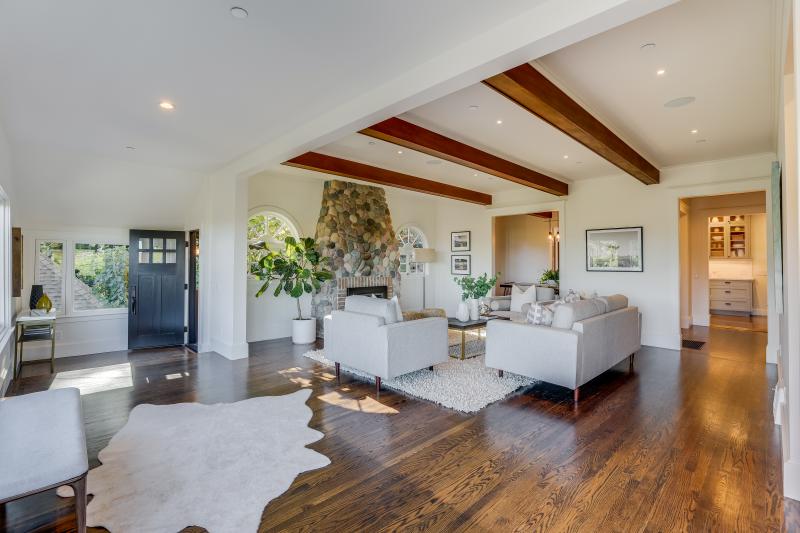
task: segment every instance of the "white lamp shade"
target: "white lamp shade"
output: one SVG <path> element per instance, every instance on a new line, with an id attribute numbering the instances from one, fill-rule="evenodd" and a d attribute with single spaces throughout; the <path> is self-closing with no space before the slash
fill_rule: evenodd
<path id="1" fill-rule="evenodd" d="M 436 253 L 435 249 L 431 248 L 414 248 L 412 256 L 412 261 L 418 263 L 434 263 L 436 260 Z"/>

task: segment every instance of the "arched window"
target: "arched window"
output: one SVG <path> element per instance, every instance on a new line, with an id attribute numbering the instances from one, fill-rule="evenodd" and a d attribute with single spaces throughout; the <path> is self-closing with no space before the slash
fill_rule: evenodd
<path id="1" fill-rule="evenodd" d="M 285 238 L 290 236 L 298 238 L 299 232 L 296 226 L 287 215 L 269 210 L 263 210 L 249 217 L 247 230 L 248 246 L 248 262 L 251 272 L 253 266 L 267 253 L 263 248 L 273 251 L 283 250 Z"/>
<path id="2" fill-rule="evenodd" d="M 427 240 L 424 234 L 419 228 L 412 226 L 403 226 L 396 232 L 396 237 L 400 251 L 400 264 L 399 269 L 402 274 L 424 274 L 424 264 L 420 263 L 416 263 L 412 261 L 414 248 L 427 248 Z"/>

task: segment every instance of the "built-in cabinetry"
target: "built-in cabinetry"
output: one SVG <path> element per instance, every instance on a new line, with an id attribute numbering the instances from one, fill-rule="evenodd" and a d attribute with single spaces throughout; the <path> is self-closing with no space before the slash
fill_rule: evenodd
<path id="1" fill-rule="evenodd" d="M 710 216 L 708 225 L 709 259 L 751 259 L 750 244 L 750 216 L 746 215 Z"/>
<path id="2" fill-rule="evenodd" d="M 711 311 L 725 311 L 745 313 L 752 313 L 752 308 L 753 280 L 710 279 L 709 281 L 710 295 L 710 304 L 709 306 Z"/>

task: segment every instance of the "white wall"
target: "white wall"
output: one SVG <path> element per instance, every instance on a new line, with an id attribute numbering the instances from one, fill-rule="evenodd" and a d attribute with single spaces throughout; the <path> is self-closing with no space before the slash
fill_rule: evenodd
<path id="1" fill-rule="evenodd" d="M 533 283 L 538 281 L 543 271 L 550 268 L 550 243 L 548 236 L 550 226 L 549 220 L 531 216 L 526 214 L 503 217 L 497 217 L 494 222 L 495 262 L 495 270 L 501 273 L 500 282 L 526 282 Z"/>
<path id="2" fill-rule="evenodd" d="M 265 209 L 276 209 L 287 216 L 294 222 L 302 236 L 314 236 L 321 205 L 324 182 L 334 177 L 321 175 L 288 175 L 269 172 L 253 176 L 249 181 L 249 213 L 254 214 Z M 247 341 L 252 342 L 291 336 L 291 320 L 296 314 L 296 305 L 293 299 L 284 294 L 275 299 L 269 292 L 256 299 L 255 294 L 262 283 L 257 280 L 247 279 Z M 404 225 L 414 225 L 424 232 L 431 246 L 435 246 L 435 200 L 429 196 L 391 188 L 385 189 L 393 226 L 395 230 Z M 401 286 L 401 303 L 421 302 L 422 286 L 421 277 L 404 277 Z M 300 300 L 304 315 L 309 316 L 311 296 L 305 296 Z M 434 301 L 435 289 L 430 280 L 427 284 L 427 301 L 429 305 Z M 418 298 L 408 298 L 414 294 Z"/>

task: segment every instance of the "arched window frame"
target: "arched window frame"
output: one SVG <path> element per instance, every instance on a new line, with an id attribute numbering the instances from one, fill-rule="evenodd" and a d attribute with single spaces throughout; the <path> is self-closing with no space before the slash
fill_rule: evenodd
<path id="1" fill-rule="evenodd" d="M 253 258 L 250 253 L 250 245 L 260 241 L 261 239 L 256 237 L 250 238 L 250 223 L 253 218 L 257 216 L 264 216 L 278 219 L 286 228 L 292 237 L 299 238 L 301 234 L 300 227 L 293 217 L 287 212 L 275 206 L 260 206 L 250 210 L 248 218 L 247 230 L 248 232 L 248 273 L 249 271 L 249 266 Z M 283 249 L 283 241 L 272 239 L 266 241 L 268 248 L 273 251 L 279 251 Z"/>
<path id="2" fill-rule="evenodd" d="M 419 276 L 425 274 L 426 264 L 411 262 L 411 250 L 408 248 L 428 248 L 428 241 L 426 235 L 418 226 L 411 224 L 406 224 L 398 228 L 396 232 L 396 239 L 400 249 L 400 273 L 409 276 Z"/>

